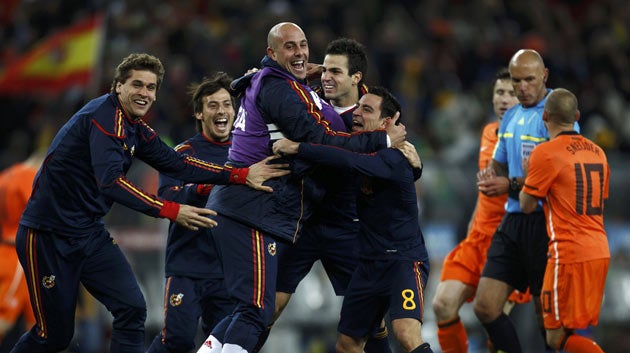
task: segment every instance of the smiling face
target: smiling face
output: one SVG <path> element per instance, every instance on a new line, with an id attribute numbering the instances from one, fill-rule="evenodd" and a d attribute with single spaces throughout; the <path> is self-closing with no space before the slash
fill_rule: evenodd
<path id="1" fill-rule="evenodd" d="M 305 79 L 307 73 L 306 66 L 309 56 L 309 47 L 304 32 L 297 25 L 290 23 L 284 23 L 279 25 L 274 26 L 270 32 L 268 41 L 270 46 L 267 49 L 267 54 L 282 67 L 299 79 Z"/>
<path id="2" fill-rule="evenodd" d="M 157 75 L 151 71 L 143 70 L 131 70 L 131 75 L 124 83 L 118 82 L 115 87 L 115 91 L 123 108 L 129 117 L 133 120 L 137 120 L 145 116 L 155 100 L 158 88 Z"/>
<path id="3" fill-rule="evenodd" d="M 323 70 L 321 76 L 322 87 L 326 98 L 330 100 L 335 106 L 342 107 L 346 107 L 356 103 L 358 99 L 358 92 L 357 85 L 361 78 L 360 71 L 350 76 L 349 72 L 348 57 L 344 55 L 329 54 L 325 56 L 323 63 Z"/>
<path id="4" fill-rule="evenodd" d="M 359 101 L 358 106 L 353 112 L 353 121 L 352 132 L 368 131 L 385 128 L 386 122 L 386 117 L 381 117 L 381 106 L 383 99 L 379 96 L 368 93 L 363 95 Z"/>
<path id="5" fill-rule="evenodd" d="M 216 142 L 224 142 L 228 140 L 235 116 L 235 112 L 231 97 L 227 90 L 222 88 L 214 93 L 203 97 L 203 106 L 202 111 L 195 114 L 195 118 L 201 122 L 203 132 L 205 136 Z"/>

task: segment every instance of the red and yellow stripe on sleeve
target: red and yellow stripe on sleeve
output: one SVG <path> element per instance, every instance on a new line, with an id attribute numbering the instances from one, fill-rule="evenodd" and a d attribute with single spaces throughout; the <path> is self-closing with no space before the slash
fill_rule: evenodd
<path id="1" fill-rule="evenodd" d="M 185 160 L 184 160 L 186 164 L 192 165 L 200 168 L 218 173 L 219 173 L 226 170 L 229 171 L 233 168 L 230 166 L 225 166 L 219 165 L 202 160 L 193 157 L 187 156 L 186 155 Z"/>
<path id="2" fill-rule="evenodd" d="M 164 203 L 159 199 L 153 195 L 147 193 L 123 177 L 121 175 L 116 181 L 117 184 L 143 202 L 148 205 L 160 209 L 163 207 Z"/>

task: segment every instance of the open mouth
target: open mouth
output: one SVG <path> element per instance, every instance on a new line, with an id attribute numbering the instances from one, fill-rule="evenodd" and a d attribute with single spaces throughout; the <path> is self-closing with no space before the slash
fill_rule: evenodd
<path id="1" fill-rule="evenodd" d="M 228 119 L 226 118 L 221 118 L 214 120 L 214 124 L 218 130 L 223 131 L 225 131 L 229 129 L 228 123 Z"/>
<path id="2" fill-rule="evenodd" d="M 297 61 L 291 62 L 291 65 L 294 70 L 303 70 L 305 69 L 305 65 L 304 60 L 301 60 Z"/>
<path id="3" fill-rule="evenodd" d="M 353 119 L 352 122 L 352 131 L 362 131 L 364 126 L 364 125 L 357 120 L 355 119 Z"/>

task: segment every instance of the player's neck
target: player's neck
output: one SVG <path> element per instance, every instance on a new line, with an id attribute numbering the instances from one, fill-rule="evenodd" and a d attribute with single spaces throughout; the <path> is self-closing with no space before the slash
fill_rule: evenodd
<path id="1" fill-rule="evenodd" d="M 347 108 L 352 106 L 356 104 L 357 103 L 359 99 L 358 95 L 358 91 L 357 89 L 356 93 L 349 93 L 343 96 L 339 97 L 335 99 L 331 99 L 331 104 L 336 107 L 341 108 Z"/>

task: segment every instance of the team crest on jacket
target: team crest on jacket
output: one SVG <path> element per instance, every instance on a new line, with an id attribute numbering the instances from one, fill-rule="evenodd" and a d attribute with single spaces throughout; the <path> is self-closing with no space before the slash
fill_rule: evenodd
<path id="1" fill-rule="evenodd" d="M 135 145 L 132 146 L 130 150 L 127 145 L 123 141 L 123 150 L 125 151 L 129 150 L 130 152 L 130 156 L 133 157 L 135 152 Z"/>
<path id="2" fill-rule="evenodd" d="M 49 289 L 55 286 L 56 282 L 55 281 L 55 276 L 53 275 L 49 275 L 51 276 L 44 276 L 42 280 L 42 285 L 47 289 Z"/>
<path id="3" fill-rule="evenodd" d="M 183 293 L 179 293 L 177 294 L 172 294 L 169 299 L 169 302 L 171 306 L 175 307 L 181 305 L 184 295 Z"/>
<path id="4" fill-rule="evenodd" d="M 268 251 L 270 255 L 275 256 L 277 251 L 276 244 L 275 242 L 268 244 Z"/>

